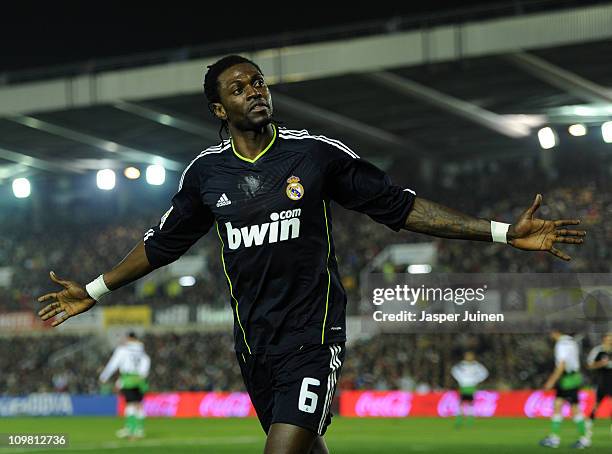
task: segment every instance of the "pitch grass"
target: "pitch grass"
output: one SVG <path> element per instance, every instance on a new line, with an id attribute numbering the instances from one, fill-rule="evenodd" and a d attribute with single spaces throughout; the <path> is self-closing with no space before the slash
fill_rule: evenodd
<path id="1" fill-rule="evenodd" d="M 141 440 L 131 441 L 115 439 L 114 433 L 123 424 L 119 418 L 84 417 L 46 418 L 0 418 L 0 433 L 68 433 L 71 447 L 51 450 L 0 447 L 0 454 L 35 453 L 127 453 L 205 453 L 222 454 L 227 453 L 262 454 L 265 438 L 256 419 L 175 419 L 155 418 L 146 421 L 147 438 Z M 472 427 L 454 428 L 454 419 L 413 418 L 403 419 L 365 419 L 335 418 L 326 437 L 331 454 L 350 454 L 369 453 L 382 454 L 415 453 L 475 454 L 482 453 L 542 453 L 548 450 L 537 446 L 538 441 L 548 432 L 549 424 L 548 420 L 506 419 L 478 419 Z M 594 432 L 593 447 L 588 450 L 593 453 L 612 453 L 612 440 L 609 421 L 597 421 Z M 570 452 L 569 445 L 576 440 L 575 428 L 572 422 L 565 420 L 562 429 L 562 447 L 554 452 Z"/>

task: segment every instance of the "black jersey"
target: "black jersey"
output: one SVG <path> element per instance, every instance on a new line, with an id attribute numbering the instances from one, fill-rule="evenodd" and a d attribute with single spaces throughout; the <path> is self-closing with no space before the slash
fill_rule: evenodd
<path id="1" fill-rule="evenodd" d="M 590 364 L 600 361 L 606 358 L 609 360 L 608 364 L 601 368 L 593 370 L 595 385 L 601 387 L 612 387 L 612 351 L 608 351 L 604 349 L 603 345 L 598 345 L 591 350 L 587 358 L 587 363 Z"/>
<path id="2" fill-rule="evenodd" d="M 145 250 L 150 263 L 155 269 L 176 260 L 212 228 L 220 241 L 221 259 L 228 285 L 234 318 L 235 349 L 240 352 L 284 352 L 303 344 L 325 344 L 345 341 L 346 293 L 341 283 L 333 244 L 330 200 L 347 208 L 368 214 L 373 219 L 397 231 L 403 226 L 414 201 L 415 192 L 392 184 L 385 173 L 359 157 L 340 141 L 299 131 L 274 127 L 274 139 L 253 161 L 240 156 L 229 142 L 203 150 L 185 169 L 171 207 L 163 216 L 159 225 L 151 228 L 145 235 Z"/>

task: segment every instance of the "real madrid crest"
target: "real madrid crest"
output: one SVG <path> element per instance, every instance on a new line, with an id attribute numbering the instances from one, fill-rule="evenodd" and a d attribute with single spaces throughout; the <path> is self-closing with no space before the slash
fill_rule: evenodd
<path id="1" fill-rule="evenodd" d="M 287 181 L 288 185 L 286 189 L 286 194 L 290 199 L 295 201 L 301 199 L 304 194 L 304 187 L 299 182 L 300 178 L 295 176 L 291 176 Z"/>

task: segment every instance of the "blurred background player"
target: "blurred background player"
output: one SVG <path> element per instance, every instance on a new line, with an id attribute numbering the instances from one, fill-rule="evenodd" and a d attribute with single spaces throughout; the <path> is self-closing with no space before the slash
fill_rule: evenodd
<path id="1" fill-rule="evenodd" d="M 608 333 L 602 337 L 602 343 L 594 347 L 590 352 L 587 358 L 587 368 L 593 371 L 594 379 L 594 383 L 596 387 L 596 401 L 591 413 L 588 423 L 589 428 L 596 417 L 596 413 L 600 405 L 606 397 L 612 397 L 612 333 Z M 612 423 L 610 429 L 612 434 Z M 612 411 L 610 417 L 612 420 Z"/>
<path id="2" fill-rule="evenodd" d="M 558 448 L 560 444 L 560 427 L 563 419 L 562 406 L 565 401 L 571 405 L 571 414 L 578 430 L 579 439 L 571 447 L 581 449 L 591 446 L 591 439 L 587 434 L 584 416 L 579 406 L 578 392 L 583 382 L 583 378 L 580 370 L 579 347 L 576 341 L 572 336 L 564 334 L 558 330 L 554 330 L 549 334 L 555 342 L 554 352 L 555 360 L 555 368 L 544 385 L 544 390 L 556 389 L 553 415 L 551 419 L 552 423 L 551 433 L 539 442 L 542 447 Z"/>
<path id="3" fill-rule="evenodd" d="M 473 351 L 467 351 L 464 355 L 464 359 L 460 362 L 452 367 L 451 374 L 458 384 L 459 388 L 460 402 L 457 415 L 456 423 L 456 427 L 461 427 L 463 420 L 465 414 L 468 425 L 472 425 L 474 413 L 473 405 L 474 395 L 479 384 L 486 380 L 489 374 L 487 368 L 477 361 Z"/>
<path id="4" fill-rule="evenodd" d="M 100 375 L 100 381 L 105 384 L 118 369 L 120 374 L 119 387 L 125 399 L 125 426 L 117 432 L 117 436 L 121 438 L 129 437 L 138 438 L 144 437 L 144 409 L 142 403 L 144 395 L 148 387 L 146 379 L 150 369 L 150 359 L 144 349 L 143 343 L 138 340 L 134 332 L 129 332 L 127 336 L 125 342 L 117 347 L 106 366 Z"/>

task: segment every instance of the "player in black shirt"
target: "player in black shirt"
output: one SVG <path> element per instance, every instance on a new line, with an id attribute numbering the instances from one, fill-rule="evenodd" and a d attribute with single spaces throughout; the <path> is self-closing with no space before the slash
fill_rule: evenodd
<path id="1" fill-rule="evenodd" d="M 235 346 L 244 381 L 267 437 L 265 453 L 328 453 L 322 436 L 330 422 L 329 410 L 344 357 L 346 295 L 339 278 L 332 233 L 330 201 L 363 213 L 396 231 L 402 229 L 448 238 L 506 242 L 519 249 L 547 251 L 566 261 L 571 258 L 554 247 L 555 243 L 581 244 L 585 231 L 562 228 L 580 223 L 576 220 L 544 221 L 533 217 L 542 200 L 540 194 L 513 225 L 474 218 L 417 196 L 413 190 L 392 184 L 386 174 L 357 155 L 340 141 L 304 131 L 279 128 L 272 120 L 272 99 L 259 66 L 243 57 L 229 56 L 210 66 L 205 78 L 205 91 L 211 110 L 232 138 L 202 151 L 185 169 L 171 207 L 120 264 L 84 287 L 51 274 L 52 280 L 65 288 L 38 298 L 50 303 L 39 312 L 44 321 L 57 315 L 53 327 L 93 306 L 101 296 L 181 257 L 198 239 L 212 229 L 220 239 L 222 263 L 229 289 L 234 321 Z"/>
<path id="2" fill-rule="evenodd" d="M 594 383 L 596 387 L 596 401 L 590 416 L 591 421 L 595 419 L 597 410 L 602 402 L 607 397 L 612 399 L 612 333 L 608 333 L 602 338 L 602 343 L 591 350 L 587 358 L 587 368 L 593 372 Z M 612 418 L 612 412 L 609 416 Z"/>

